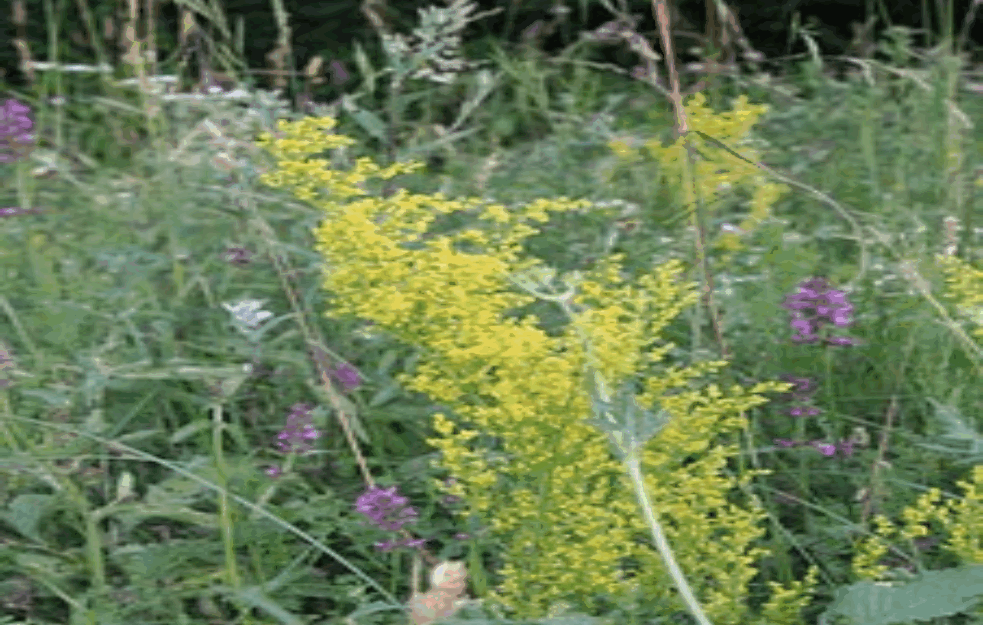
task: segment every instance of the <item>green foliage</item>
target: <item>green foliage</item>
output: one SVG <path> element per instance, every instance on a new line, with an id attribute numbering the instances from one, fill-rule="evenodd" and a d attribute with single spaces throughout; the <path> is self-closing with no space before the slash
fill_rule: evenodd
<path id="1" fill-rule="evenodd" d="M 929 571 L 917 576 L 912 581 L 889 583 L 861 582 L 839 589 L 832 605 L 819 620 L 820 625 L 887 625 L 934 619 L 968 612 L 983 596 L 983 566 L 966 566 L 940 571 Z"/>

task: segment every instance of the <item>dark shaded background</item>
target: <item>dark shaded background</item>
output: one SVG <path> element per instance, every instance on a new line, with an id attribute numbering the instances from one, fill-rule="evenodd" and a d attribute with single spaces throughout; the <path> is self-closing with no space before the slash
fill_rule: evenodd
<path id="1" fill-rule="evenodd" d="M 940 11 L 947 0 L 891 1 L 880 6 L 873 0 L 802 0 L 766 2 L 743 0 L 731 3 L 751 44 L 770 59 L 807 51 L 801 40 L 791 40 L 790 23 L 797 12 L 803 24 L 813 20 L 823 54 L 834 55 L 859 52 L 850 45 L 855 39 L 855 30 L 872 12 L 889 18 L 892 24 L 922 29 L 926 12 L 934 41 L 940 31 Z M 319 55 L 326 61 L 341 60 L 350 81 L 356 78 L 352 58 L 352 40 L 360 41 L 376 66 L 383 64 L 377 38 L 360 9 L 361 0 L 284 0 L 291 22 L 295 66 L 301 69 L 312 56 Z M 538 20 L 550 20 L 554 0 L 478 0 L 483 11 L 502 6 L 503 12 L 473 24 L 466 36 L 470 53 L 480 54 L 490 38 L 500 42 L 519 43 L 523 33 Z M 276 24 L 269 0 L 226 0 L 222 4 L 231 23 L 238 16 L 244 16 L 246 60 L 250 69 L 267 68 L 266 54 L 276 45 Z M 598 2 L 589 2 L 585 14 L 579 1 L 570 1 L 569 23 L 538 44 L 547 52 L 555 52 L 576 39 L 580 30 L 594 29 L 613 17 Z M 61 52 L 63 62 L 90 62 L 95 59 L 89 46 L 68 40 L 70 31 L 85 31 L 74 0 L 52 0 L 55 15 L 59 16 L 63 42 Z M 47 28 L 43 0 L 27 0 L 28 14 L 27 38 L 35 60 L 47 60 Z M 416 21 L 417 9 L 439 3 L 435 0 L 389 0 L 385 18 L 397 31 L 406 32 Z M 162 60 L 175 53 L 178 9 L 172 2 L 161 6 L 158 42 Z M 679 0 L 677 8 L 685 21 L 676 26 L 677 31 L 691 30 L 703 33 L 706 29 L 706 9 L 702 0 Z M 17 68 L 18 58 L 13 45 L 0 45 L 0 66 L 9 85 L 22 86 L 26 79 Z M 656 25 L 649 0 L 629 0 L 631 11 L 642 17 L 640 28 L 644 34 L 654 34 Z M 351 88 L 340 75 L 328 74 L 329 79 L 314 93 L 329 99 Z M 635 59 L 612 45 L 597 48 L 594 59 L 626 65 Z M 122 1 L 96 0 L 90 3 L 98 23 L 121 10 Z M 0 42 L 9 42 L 17 35 L 6 1 L 0 19 Z M 972 0 L 956 0 L 954 28 L 958 34 Z M 969 47 L 978 47 L 983 33 L 983 16 L 979 16 L 970 32 Z M 677 34 L 676 45 L 685 60 L 685 51 L 696 42 Z M 879 18 L 872 31 L 876 40 L 887 24 Z M 112 50 L 116 62 L 120 51 Z M 174 71 L 165 65 L 161 70 Z"/>

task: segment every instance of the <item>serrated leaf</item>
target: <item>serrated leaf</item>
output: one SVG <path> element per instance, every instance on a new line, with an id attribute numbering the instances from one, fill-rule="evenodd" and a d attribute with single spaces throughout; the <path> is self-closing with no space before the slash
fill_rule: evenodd
<path id="1" fill-rule="evenodd" d="M 634 390 L 630 381 L 624 382 L 612 399 L 606 400 L 601 397 L 595 372 L 589 372 L 589 393 L 591 397 L 594 416 L 585 420 L 590 424 L 607 434 L 616 444 L 616 453 L 623 458 L 633 450 L 638 449 L 660 432 L 669 421 L 671 415 L 658 404 L 649 411 L 639 405 L 634 395 Z"/>

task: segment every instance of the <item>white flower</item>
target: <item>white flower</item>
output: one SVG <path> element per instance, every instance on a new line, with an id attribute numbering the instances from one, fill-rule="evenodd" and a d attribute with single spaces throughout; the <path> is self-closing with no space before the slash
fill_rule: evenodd
<path id="1" fill-rule="evenodd" d="M 236 323 L 241 326 L 251 329 L 255 329 L 261 325 L 263 321 L 274 315 L 272 313 L 261 309 L 266 300 L 260 300 L 244 299 L 234 304 L 222 303 L 222 306 L 232 314 Z"/>

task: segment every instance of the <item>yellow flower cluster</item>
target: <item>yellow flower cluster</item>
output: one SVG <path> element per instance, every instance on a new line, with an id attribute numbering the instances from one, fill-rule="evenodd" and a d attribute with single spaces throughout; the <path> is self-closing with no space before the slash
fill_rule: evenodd
<path id="1" fill-rule="evenodd" d="M 917 538 L 927 536 L 934 531 L 945 534 L 947 539 L 943 546 L 957 556 L 961 562 L 981 564 L 983 560 L 983 495 L 979 488 L 983 483 L 983 466 L 975 466 L 972 482 L 956 482 L 965 490 L 962 498 L 943 503 L 940 490 L 933 488 L 921 496 L 913 506 L 904 510 L 900 527 L 883 517 L 875 518 L 874 536 L 860 542 L 853 563 L 853 570 L 858 577 L 865 579 L 880 579 L 889 571 L 880 561 L 888 553 L 890 541 L 901 537 L 914 552 L 911 542 Z M 947 287 L 944 297 L 954 301 L 963 315 L 971 318 L 978 327 L 974 331 L 975 336 L 983 336 L 983 271 L 976 270 L 964 261 L 954 256 L 937 255 L 935 260 L 945 276 Z"/>
<path id="2" fill-rule="evenodd" d="M 325 260 L 324 287 L 336 296 L 331 316 L 352 315 L 372 321 L 398 339 L 426 349 L 417 370 L 401 378 L 409 389 L 424 393 L 455 412 L 434 416 L 432 445 L 442 453 L 438 465 L 456 479 L 442 489 L 465 500 L 464 515 L 474 515 L 505 547 L 499 583 L 488 598 L 519 618 L 541 617 L 561 601 L 590 611 L 598 597 L 624 598 L 641 589 L 652 607 L 667 618 L 684 608 L 656 551 L 642 538 L 649 535 L 622 467 L 613 459 L 605 435 L 584 421 L 591 416 L 591 400 L 585 391 L 585 346 L 570 331 L 548 336 L 531 317 L 515 320 L 506 313 L 533 300 L 515 292 L 509 277 L 540 266 L 539 259 L 520 259 L 521 244 L 551 212 L 581 209 L 586 203 L 564 199 L 538 200 L 519 210 L 472 199 L 456 201 L 401 191 L 386 199 L 370 196 L 357 185 L 369 176 L 385 177 L 410 168 L 403 165 L 382 169 L 361 160 L 351 172 L 325 171 L 325 161 L 304 157 L 342 144 L 342 138 L 322 133 L 333 126 L 329 119 L 280 125 L 286 138 L 264 137 L 263 144 L 278 159 L 278 169 L 265 182 L 288 188 L 326 213 L 315 233 Z M 748 623 L 747 584 L 755 574 L 754 561 L 765 551 L 751 546 L 761 535 L 762 510 L 753 503 L 741 508 L 728 499 L 742 482 L 726 473 L 726 461 L 738 452 L 733 440 L 745 424 L 743 412 L 766 401 L 762 393 L 788 389 L 788 384 L 763 383 L 750 388 L 693 390 L 693 380 L 726 364 L 718 361 L 682 368 L 659 364 L 670 345 L 655 346 L 665 325 L 697 297 L 693 286 L 680 281 L 680 264 L 669 262 L 629 285 L 621 276 L 619 256 L 603 260 L 581 281 L 571 303 L 580 311 L 574 320 L 590 339 L 593 360 L 605 380 L 617 385 L 638 375 L 646 377 L 637 398 L 644 407 L 659 401 L 673 419 L 642 453 L 646 482 L 681 565 L 715 623 Z M 797 613 L 813 584 L 809 582 L 777 594 L 768 605 L 772 625 L 799 622 Z M 441 237 L 423 236 L 436 215 L 464 209 L 480 209 L 478 224 Z M 478 445 L 478 434 L 497 444 Z M 632 560 L 639 565 L 631 573 L 623 567 Z"/>
<path id="3" fill-rule="evenodd" d="M 955 301 L 960 312 L 965 316 L 970 318 L 977 327 L 973 331 L 974 336 L 983 337 L 983 271 L 975 269 L 958 257 L 938 255 L 936 259 L 946 277 L 948 299 Z"/>
<path id="4" fill-rule="evenodd" d="M 853 562 L 853 572 L 861 579 L 878 580 L 883 579 L 890 569 L 880 562 L 888 553 L 890 544 L 895 540 L 904 543 L 911 557 L 916 558 L 913 540 L 933 534 L 946 536 L 941 547 L 956 556 L 961 563 L 983 564 L 983 492 L 980 488 L 983 484 L 983 466 L 975 466 L 972 475 L 972 482 L 960 481 L 956 483 L 964 490 L 961 498 L 943 501 L 940 490 L 934 487 L 921 496 L 916 503 L 902 512 L 901 523 L 897 525 L 883 516 L 874 517 L 874 535 L 859 542 Z"/>
<path id="5" fill-rule="evenodd" d="M 767 110 L 765 105 L 750 105 L 743 94 L 736 100 L 731 111 L 718 114 L 708 107 L 702 93 L 696 93 L 684 106 L 690 130 L 700 131 L 725 144 L 749 162 L 735 156 L 728 151 L 708 141 L 695 132 L 690 132 L 687 138 L 698 154 L 694 169 L 695 191 L 685 185 L 687 158 L 684 138 L 680 138 L 665 148 L 657 138 L 644 143 L 647 150 L 660 164 L 660 174 L 667 183 L 680 190 L 688 211 L 694 211 L 697 198 L 706 203 L 710 215 L 715 212 L 730 189 L 744 188 L 751 191 L 750 211 L 738 227 L 743 234 L 751 233 L 770 213 L 771 207 L 787 189 L 785 185 L 773 183 L 751 163 L 760 159 L 757 150 L 745 145 L 750 129 Z M 615 140 L 609 143 L 609 147 L 618 157 L 626 162 L 638 161 L 638 153 L 627 142 Z M 726 231 L 715 239 L 714 246 L 725 251 L 741 250 L 740 234 Z"/>

